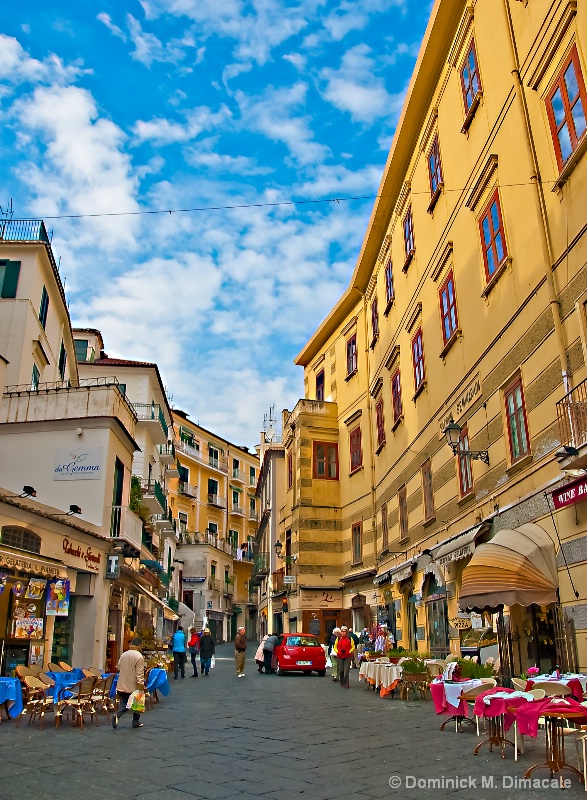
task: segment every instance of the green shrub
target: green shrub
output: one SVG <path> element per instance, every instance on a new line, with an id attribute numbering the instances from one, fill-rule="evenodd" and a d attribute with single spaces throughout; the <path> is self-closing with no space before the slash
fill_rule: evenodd
<path id="1" fill-rule="evenodd" d="M 471 660 L 459 659 L 457 663 L 459 664 L 461 677 L 470 679 L 475 678 L 491 677 L 493 670 L 492 664 L 486 665 L 479 664 Z"/>
<path id="2" fill-rule="evenodd" d="M 419 674 L 427 672 L 427 668 L 425 663 L 423 659 L 419 658 L 410 658 L 402 662 L 401 666 L 404 673 L 411 674 Z"/>

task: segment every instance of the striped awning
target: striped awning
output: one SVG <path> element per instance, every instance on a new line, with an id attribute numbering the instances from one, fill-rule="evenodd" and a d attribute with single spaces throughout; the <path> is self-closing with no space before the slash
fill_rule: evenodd
<path id="1" fill-rule="evenodd" d="M 462 583 L 458 605 L 464 610 L 494 608 L 501 606 L 517 605 L 528 606 L 532 604 L 545 605 L 555 602 L 558 579 L 554 546 L 550 537 L 539 525 L 528 523 L 516 529 L 499 531 L 490 542 L 480 545 L 476 548 L 470 561 L 463 571 Z"/>

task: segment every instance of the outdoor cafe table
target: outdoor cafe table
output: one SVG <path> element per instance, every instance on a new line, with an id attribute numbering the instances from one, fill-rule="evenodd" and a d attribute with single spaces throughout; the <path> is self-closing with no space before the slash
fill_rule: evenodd
<path id="1" fill-rule="evenodd" d="M 161 692 L 164 696 L 168 696 L 170 691 L 170 687 L 166 670 L 159 668 L 152 668 L 150 671 L 146 688 L 150 693 Z M 118 675 L 116 675 L 111 687 L 110 696 L 114 697 L 116 693 L 116 688 L 118 679 Z"/>
<path id="2" fill-rule="evenodd" d="M 55 685 L 49 688 L 47 694 L 54 697 L 54 702 L 57 702 L 60 693 L 62 689 L 67 688 L 77 683 L 84 678 L 83 670 L 76 668 L 71 671 L 65 672 L 55 672 L 49 671 L 45 674 L 54 681 Z"/>
<path id="3" fill-rule="evenodd" d="M 8 716 L 13 719 L 17 718 L 23 711 L 23 707 L 22 690 L 20 680 L 16 678 L 0 678 L 0 704 L 7 703 Z"/>
<path id="4" fill-rule="evenodd" d="M 525 689 L 527 692 L 536 684 L 538 689 L 543 681 L 554 682 L 561 683 L 568 686 L 571 690 L 572 696 L 581 702 L 584 693 L 587 689 L 587 676 L 579 674 L 571 674 L 563 675 L 559 678 L 554 675 L 545 674 L 538 675 L 527 681 Z"/>
<path id="5" fill-rule="evenodd" d="M 505 758 L 505 746 L 510 745 L 516 749 L 516 744 L 507 739 L 505 735 L 515 721 L 515 712 L 518 707 L 534 700 L 532 694 L 518 692 L 506 687 L 492 688 L 476 696 L 473 711 L 474 716 L 488 719 L 489 734 L 488 738 L 479 743 L 473 753 L 477 755 L 481 747 L 488 743 L 491 752 L 494 745 L 500 747 L 502 758 Z"/>
<path id="6" fill-rule="evenodd" d="M 463 719 L 467 719 L 469 715 L 469 709 L 466 701 L 462 699 L 462 695 L 468 691 L 479 686 L 483 683 L 480 679 L 472 679 L 468 680 L 453 682 L 445 682 L 441 680 L 432 681 L 429 688 L 437 715 L 445 715 L 449 717 L 441 726 L 441 731 L 449 720 L 455 720 L 457 726 Z"/>
<path id="7" fill-rule="evenodd" d="M 401 679 L 402 673 L 402 669 L 399 665 L 386 662 L 375 662 L 363 662 L 360 668 L 359 675 L 359 681 L 365 678 L 366 686 L 370 685 L 374 688 L 380 687 L 380 696 L 384 697 L 393 691 Z"/>
<path id="8" fill-rule="evenodd" d="M 522 734 L 537 737 L 538 718 L 543 717 L 545 722 L 545 760 L 529 768 L 524 774 L 524 778 L 528 778 L 535 769 L 542 768 L 549 769 L 551 778 L 555 773 L 560 773 L 566 769 L 579 776 L 581 783 L 584 777 L 579 770 L 566 762 L 565 753 L 565 739 L 564 730 L 566 720 L 583 725 L 587 725 L 587 709 L 574 700 L 566 698 L 545 698 L 522 706 L 517 710 L 516 715 L 518 729 Z"/>

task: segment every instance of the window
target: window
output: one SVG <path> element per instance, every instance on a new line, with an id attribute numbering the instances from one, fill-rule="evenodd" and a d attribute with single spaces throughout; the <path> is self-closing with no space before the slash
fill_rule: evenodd
<path id="1" fill-rule="evenodd" d="M 490 281 L 507 256 L 507 248 L 503 228 L 503 222 L 498 191 L 497 188 L 479 222 L 483 251 L 484 262 L 487 282 Z"/>
<path id="2" fill-rule="evenodd" d="M 239 507 L 239 492 L 235 490 L 232 490 L 232 502 L 233 510 Z"/>
<path id="3" fill-rule="evenodd" d="M 424 520 L 428 521 L 434 518 L 435 513 L 433 488 L 432 481 L 432 471 L 430 459 L 427 459 L 422 466 L 421 470 L 424 505 Z"/>
<path id="4" fill-rule="evenodd" d="M 36 364 L 33 364 L 31 382 L 31 391 L 37 391 L 39 387 L 40 377 L 40 372 Z"/>
<path id="5" fill-rule="evenodd" d="M 41 549 L 41 537 L 26 529 L 14 526 L 4 526 L 1 532 L 1 540 L 3 544 L 11 547 L 33 553 L 39 554 Z"/>
<path id="6" fill-rule="evenodd" d="M 385 271 L 386 302 L 389 307 L 393 301 L 394 297 L 393 271 L 392 266 L 392 262 L 390 258 L 386 264 Z"/>
<path id="7" fill-rule="evenodd" d="M 74 343 L 77 362 L 84 362 L 87 360 L 87 356 L 89 344 L 89 340 L 75 339 Z"/>
<path id="8" fill-rule="evenodd" d="M 376 404 L 376 415 L 377 435 L 377 439 L 378 449 L 382 448 L 385 443 L 386 439 L 385 434 L 384 411 L 383 399 L 381 398 Z"/>
<path id="9" fill-rule="evenodd" d="M 360 564 L 362 561 L 362 522 L 352 524 L 352 565 Z"/>
<path id="10" fill-rule="evenodd" d="M 403 411 L 402 406 L 401 387 L 400 372 L 397 368 L 391 379 L 392 396 L 394 423 L 394 425 L 400 422 Z"/>
<path id="11" fill-rule="evenodd" d="M 415 244 L 413 222 L 412 207 L 410 205 L 404 218 L 403 225 L 404 245 L 406 261 L 406 268 L 410 261 L 415 250 Z"/>
<path id="12" fill-rule="evenodd" d="M 389 543 L 388 525 L 387 508 L 387 504 L 383 503 L 381 507 L 381 518 L 382 540 L 382 549 L 388 549 Z"/>
<path id="13" fill-rule="evenodd" d="M 466 114 L 469 114 L 478 98 L 478 96 L 482 89 L 481 84 L 478 66 L 478 62 L 474 40 L 471 40 L 468 52 L 461 70 L 461 82 Z"/>
<path id="14" fill-rule="evenodd" d="M 423 329 L 419 328 L 412 340 L 412 351 L 414 378 L 415 392 L 418 392 L 424 384 L 425 377 L 422 330 Z"/>
<path id="15" fill-rule="evenodd" d="M 219 450 L 209 445 L 208 449 L 209 453 L 209 465 L 215 468 L 218 469 L 219 465 Z"/>
<path id="16" fill-rule="evenodd" d="M 324 401 L 325 377 L 324 370 L 321 370 L 316 376 L 316 401 Z"/>
<path id="17" fill-rule="evenodd" d="M 59 358 L 58 366 L 60 377 L 62 381 L 65 379 L 65 374 L 67 358 L 67 355 L 63 341 L 61 343 Z"/>
<path id="18" fill-rule="evenodd" d="M 336 443 L 314 442 L 313 446 L 314 454 L 314 478 L 334 480 L 338 480 L 339 476 L 338 471 L 338 446 Z"/>
<path id="19" fill-rule="evenodd" d="M 359 427 L 350 432 L 350 450 L 351 472 L 353 472 L 362 466 L 362 443 L 361 428 Z"/>
<path id="20" fill-rule="evenodd" d="M 254 466 L 250 466 L 249 471 L 249 481 L 250 485 L 256 485 L 256 471 Z"/>
<path id="21" fill-rule="evenodd" d="M 217 480 L 208 478 L 208 502 L 215 501 L 217 498 L 219 485 Z"/>
<path id="22" fill-rule="evenodd" d="M 49 303 L 49 296 L 45 286 L 43 288 L 41 301 L 39 313 L 39 321 L 44 329 L 46 325 Z"/>
<path id="23" fill-rule="evenodd" d="M 517 378 L 504 392 L 504 396 L 511 462 L 513 463 L 529 454 L 530 450 L 528 429 L 522 384 L 521 379 Z"/>
<path id="24" fill-rule="evenodd" d="M 249 497 L 249 508 L 250 516 L 255 516 L 256 512 L 256 502 L 255 498 L 251 497 Z"/>
<path id="25" fill-rule="evenodd" d="M 546 99 L 547 112 L 553 138 L 558 165 L 560 170 L 578 146 L 587 128 L 587 96 L 576 45 L 574 45 L 555 83 Z"/>
<path id="26" fill-rule="evenodd" d="M 233 478 L 239 480 L 240 463 L 238 459 L 233 458 Z"/>
<path id="27" fill-rule="evenodd" d="M 372 341 L 371 346 L 373 347 L 376 341 L 379 337 L 379 327 L 378 304 L 377 297 L 374 297 L 371 306 L 372 335 Z"/>
<path id="28" fill-rule="evenodd" d="M 470 457 L 459 455 L 458 460 L 459 478 L 460 492 L 461 496 L 465 496 L 471 492 L 473 488 L 473 477 Z M 468 435 L 468 431 L 465 426 L 461 431 L 458 449 L 461 451 L 466 451 L 470 449 Z"/>
<path id="29" fill-rule="evenodd" d="M 178 475 L 180 483 L 189 483 L 189 469 L 183 466 L 178 464 L 177 466 L 179 475 Z"/>
<path id="30" fill-rule="evenodd" d="M 407 497 L 407 490 L 405 485 L 399 489 L 398 494 L 399 520 L 399 533 L 400 537 L 399 541 L 402 542 L 408 538 L 409 528 L 408 516 Z"/>
<path id="31" fill-rule="evenodd" d="M 213 535 L 217 535 L 218 531 L 218 524 L 214 522 L 209 522 L 208 525 L 207 532 Z M 215 567 L 213 567 L 214 572 L 215 571 Z"/>
<path id="32" fill-rule="evenodd" d="M 442 167 L 440 155 L 438 134 L 434 139 L 431 149 L 428 156 L 428 164 L 430 184 L 431 194 L 433 198 L 443 185 L 443 180 Z"/>
<path id="33" fill-rule="evenodd" d="M 347 363 L 347 378 L 353 375 L 357 370 L 357 338 L 355 333 L 347 341 L 346 349 Z"/>
<path id="34" fill-rule="evenodd" d="M 0 260 L 0 298 L 7 299 L 16 298 L 16 292 L 18 284 L 19 275 L 21 262 L 17 261 Z"/>
<path id="35" fill-rule="evenodd" d="M 453 272 L 451 271 L 444 282 L 439 291 L 443 339 L 445 346 L 455 333 L 458 327 L 458 321 Z"/>
<path id="36" fill-rule="evenodd" d="M 293 484 L 293 456 L 290 452 L 290 454 L 288 454 L 288 488 L 291 488 Z"/>
<path id="37" fill-rule="evenodd" d="M 181 532 L 186 532 L 188 527 L 188 515 L 184 512 L 178 512 L 179 527 Z"/>
<path id="38" fill-rule="evenodd" d="M 216 563 L 211 563 L 211 578 L 214 579 L 215 579 L 216 575 L 216 571 L 217 567 Z M 211 523 L 211 525 L 214 525 L 214 523 Z M 210 532 L 212 532 L 211 529 Z"/>

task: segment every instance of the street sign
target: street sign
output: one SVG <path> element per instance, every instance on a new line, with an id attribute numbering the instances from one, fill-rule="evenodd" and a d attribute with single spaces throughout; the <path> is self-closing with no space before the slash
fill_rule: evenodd
<path id="1" fill-rule="evenodd" d="M 107 558 L 106 577 L 108 579 L 118 579 L 120 575 L 119 555 L 108 554 Z"/>
<path id="2" fill-rule="evenodd" d="M 284 585 L 295 585 L 296 581 L 296 577 L 292 575 L 284 575 L 283 577 L 283 581 Z"/>

